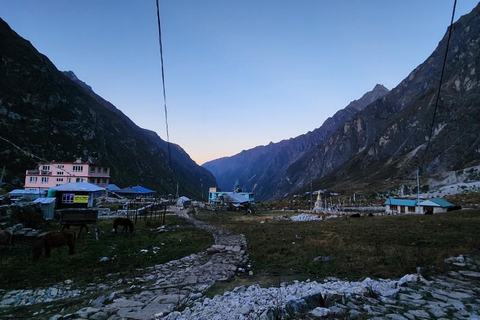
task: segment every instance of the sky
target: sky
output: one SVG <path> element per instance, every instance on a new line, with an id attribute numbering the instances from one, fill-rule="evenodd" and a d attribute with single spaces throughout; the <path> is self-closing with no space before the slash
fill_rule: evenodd
<path id="1" fill-rule="evenodd" d="M 301 135 L 320 127 L 326 119 L 372 89 L 378 82 L 391 90 L 431 54 L 447 30 L 452 14 L 454 0 L 236 0 L 160 0 L 165 77 L 170 142 L 180 145 L 197 164 L 235 154 L 245 150 Z M 21 36 L 30 41 L 37 50 L 46 56 L 62 71 L 71 70 L 98 94 L 113 104 L 142 128 L 153 130 L 163 139 L 167 140 L 162 90 L 160 55 L 155 0 L 87 0 L 77 1 L 55 0 L 0 0 L 0 16 Z M 477 4 L 478 0 L 457 0 L 455 20 L 471 11 Z"/>

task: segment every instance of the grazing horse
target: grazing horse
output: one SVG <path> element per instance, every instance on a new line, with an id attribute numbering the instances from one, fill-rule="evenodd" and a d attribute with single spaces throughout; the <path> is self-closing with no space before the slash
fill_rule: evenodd
<path id="1" fill-rule="evenodd" d="M 12 233 L 8 230 L 0 230 L 0 245 L 5 245 L 9 246 L 10 250 L 12 249 L 14 243 L 13 242 L 13 237 Z"/>
<path id="2" fill-rule="evenodd" d="M 33 259 L 38 260 L 42 253 L 43 248 L 45 248 L 45 255 L 48 259 L 50 257 L 51 247 L 60 247 L 66 245 L 69 247 L 69 255 L 74 254 L 74 249 L 75 239 L 76 235 L 74 230 L 63 230 L 59 232 L 51 232 L 44 235 L 41 240 L 36 243 L 33 249 Z"/>
<path id="3" fill-rule="evenodd" d="M 66 229 L 70 229 L 71 226 L 78 226 L 80 227 L 80 231 L 78 232 L 77 236 L 81 236 L 79 235 L 81 234 L 83 229 L 85 228 L 85 233 L 88 233 L 89 231 L 88 226 L 84 223 L 66 223 L 68 224 L 64 224 L 62 228 L 62 231 Z"/>
<path id="4" fill-rule="evenodd" d="M 130 230 L 130 233 L 133 233 L 134 226 L 132 221 L 128 218 L 115 218 L 113 222 L 113 227 L 115 231 L 116 234 L 117 232 L 118 225 L 123 226 L 122 234 L 124 232 L 127 232 L 127 228 L 131 229 Z"/>

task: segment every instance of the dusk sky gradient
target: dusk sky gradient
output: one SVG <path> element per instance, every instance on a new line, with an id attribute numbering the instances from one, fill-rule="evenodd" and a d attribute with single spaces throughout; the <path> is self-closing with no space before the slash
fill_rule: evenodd
<path id="1" fill-rule="evenodd" d="M 298 136 L 321 126 L 326 119 L 380 83 L 391 90 L 430 55 L 446 32 L 452 14 L 453 0 L 352 0 L 348 1 L 320 0 L 203 0 L 160 0 L 170 141 L 179 145 L 199 164 L 221 157 L 234 155 L 244 150 Z M 98 94 L 115 105 L 139 126 L 157 132 L 162 139 L 166 138 L 155 0 L 0 0 L 0 15 L 18 34 L 32 43 L 38 51 L 45 55 L 62 71 L 71 70 Z M 458 0 L 455 19 L 470 12 L 477 4 L 478 0 Z"/>

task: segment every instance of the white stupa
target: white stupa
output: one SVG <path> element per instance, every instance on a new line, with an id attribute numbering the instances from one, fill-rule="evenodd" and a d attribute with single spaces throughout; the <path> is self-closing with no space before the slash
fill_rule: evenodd
<path id="1" fill-rule="evenodd" d="M 323 205 L 322 202 L 320 189 L 317 193 L 317 198 L 315 203 L 315 207 L 313 208 L 313 212 L 315 213 L 319 213 L 324 211 Z"/>

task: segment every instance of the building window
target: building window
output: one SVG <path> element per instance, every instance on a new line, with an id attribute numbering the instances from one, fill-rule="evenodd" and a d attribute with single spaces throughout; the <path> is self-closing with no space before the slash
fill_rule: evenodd
<path id="1" fill-rule="evenodd" d="M 64 175 L 64 172 L 62 171 L 57 171 L 57 175 Z"/>
<path id="2" fill-rule="evenodd" d="M 102 183 L 106 183 L 107 179 L 106 181 L 106 178 L 102 178 L 101 181 Z"/>
<path id="3" fill-rule="evenodd" d="M 29 180 L 29 182 L 34 184 L 37 183 L 37 177 L 30 177 Z"/>
<path id="4" fill-rule="evenodd" d="M 71 182 L 71 178 L 68 178 L 68 182 L 70 183 Z"/>
<path id="5" fill-rule="evenodd" d="M 96 168 L 95 167 L 91 167 L 90 170 L 91 173 L 95 173 L 96 172 Z"/>
<path id="6" fill-rule="evenodd" d="M 397 205 L 391 205 L 390 208 L 392 210 L 398 210 L 398 209 Z"/>
<path id="7" fill-rule="evenodd" d="M 83 172 L 83 166 L 81 165 L 73 165 L 73 172 Z"/>
<path id="8" fill-rule="evenodd" d="M 43 184 L 48 184 L 49 180 L 49 177 L 42 177 L 41 182 Z"/>
<path id="9" fill-rule="evenodd" d="M 74 201 L 74 194 L 69 194 L 65 193 L 63 194 L 62 195 L 62 203 L 73 203 Z"/>
<path id="10" fill-rule="evenodd" d="M 415 212 L 415 207 L 413 206 L 409 206 L 408 209 L 409 212 Z"/>
<path id="11" fill-rule="evenodd" d="M 58 165 L 59 170 L 60 169 L 64 169 L 64 165 Z"/>
<path id="12" fill-rule="evenodd" d="M 50 165 L 43 165 L 42 167 L 42 171 L 50 171 Z"/>
<path id="13" fill-rule="evenodd" d="M 108 168 L 104 167 L 106 168 L 103 168 L 103 173 L 108 173 Z"/>
<path id="14" fill-rule="evenodd" d="M 76 182 L 80 182 L 80 178 L 76 178 Z"/>
<path id="15" fill-rule="evenodd" d="M 63 178 L 57 178 L 56 181 L 59 182 L 63 182 L 64 181 Z"/>

